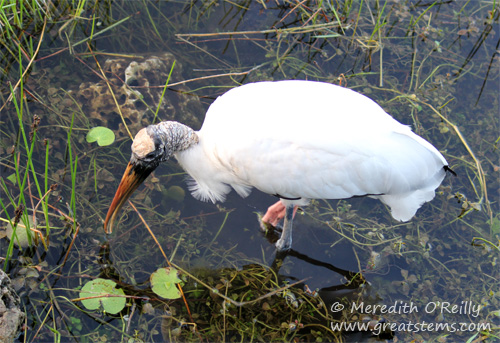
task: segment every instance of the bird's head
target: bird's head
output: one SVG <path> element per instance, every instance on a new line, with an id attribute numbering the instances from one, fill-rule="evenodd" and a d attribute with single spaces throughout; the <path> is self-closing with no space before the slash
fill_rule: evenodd
<path id="1" fill-rule="evenodd" d="M 148 177 L 150 173 L 156 169 L 160 163 L 170 158 L 175 152 L 184 150 L 188 148 L 193 144 L 197 143 L 198 139 L 194 131 L 190 128 L 177 122 L 167 121 L 141 129 L 134 138 L 132 146 L 132 155 L 108 211 L 104 224 L 105 233 L 111 233 L 116 216 L 123 205 L 144 180 Z"/>
<path id="2" fill-rule="evenodd" d="M 157 136 L 153 128 L 148 127 L 140 130 L 134 138 L 131 149 L 132 153 L 131 158 L 127 166 L 107 214 L 104 224 L 105 233 L 111 233 L 116 216 L 123 205 L 144 180 L 148 177 L 150 173 L 156 169 L 161 162 L 166 160 L 173 154 L 167 150 L 162 142 Z"/>

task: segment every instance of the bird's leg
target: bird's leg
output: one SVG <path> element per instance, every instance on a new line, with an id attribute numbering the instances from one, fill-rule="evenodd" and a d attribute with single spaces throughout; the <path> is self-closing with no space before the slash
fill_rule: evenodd
<path id="1" fill-rule="evenodd" d="M 292 244 L 292 226 L 295 209 L 293 205 L 290 205 L 285 207 L 286 211 L 282 233 L 280 239 L 276 242 L 276 246 L 278 251 L 285 251 L 290 249 Z"/>

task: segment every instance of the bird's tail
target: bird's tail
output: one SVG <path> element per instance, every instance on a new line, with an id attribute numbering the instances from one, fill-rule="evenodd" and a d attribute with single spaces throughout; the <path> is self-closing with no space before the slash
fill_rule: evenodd
<path id="1" fill-rule="evenodd" d="M 381 195 L 376 197 L 384 203 L 389 206 L 391 210 L 391 214 L 394 219 L 405 222 L 410 220 L 415 214 L 420 207 L 426 202 L 430 201 L 434 198 L 435 194 L 434 189 L 423 189 L 421 190 L 416 190 L 409 193 L 404 194 L 388 195 Z"/>

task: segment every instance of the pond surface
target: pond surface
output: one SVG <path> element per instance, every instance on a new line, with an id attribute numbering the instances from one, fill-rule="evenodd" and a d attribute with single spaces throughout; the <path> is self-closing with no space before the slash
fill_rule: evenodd
<path id="1" fill-rule="evenodd" d="M 34 216 L 44 241 L 31 248 L 14 246 L 3 233 L 0 240 L 0 256 L 19 296 L 27 319 L 17 342 L 288 341 L 371 341 L 440 342 L 498 340 L 499 280 L 498 258 L 500 229 L 498 159 L 499 121 L 499 8 L 495 1 L 375 1 L 231 1 L 88 2 L 81 11 L 64 2 L 45 17 L 32 14 L 11 44 L 4 38 L 1 115 L 2 223 L 16 218 L 15 209 L 25 205 L 21 223 Z M 295 222 L 293 249 L 287 256 L 276 256 L 272 233 L 262 234 L 258 218 L 277 198 L 255 191 L 244 200 L 232 191 L 223 204 L 197 202 L 189 193 L 184 172 L 175 161 L 167 161 L 152 174 L 130 199 L 137 211 L 127 204 L 121 211 L 113 234 L 106 236 L 101 225 L 130 155 L 131 137 L 143 126 L 163 120 L 177 120 L 198 129 L 211 102 L 230 88 L 253 81 L 306 79 L 339 84 L 369 96 L 396 118 L 437 147 L 458 176 L 447 176 L 432 202 L 425 204 L 409 223 L 396 223 L 381 202 L 366 198 L 335 201 L 317 200 L 297 213 Z M 127 297 L 125 308 L 117 313 L 85 307 L 79 289 L 96 277 L 114 281 Z M 183 298 L 168 300 L 151 291 L 150 275 L 170 262 L 178 268 L 182 281 Z M 112 129 L 117 140 L 106 146 L 86 142 L 87 132 L 98 125 Z M 20 64 L 27 73 L 19 85 Z M 355 323 L 370 324 L 370 328 L 346 326 Z M 41 42 L 35 60 L 28 63 Z M 149 233 L 139 213 L 156 237 Z"/>

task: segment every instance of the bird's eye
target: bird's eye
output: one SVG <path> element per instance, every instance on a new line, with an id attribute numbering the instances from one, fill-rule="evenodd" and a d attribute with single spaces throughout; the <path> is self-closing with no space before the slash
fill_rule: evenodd
<path id="1" fill-rule="evenodd" d="M 153 152 L 148 153 L 145 157 L 148 159 L 154 159 L 156 155 L 155 151 L 151 151 Z"/>

